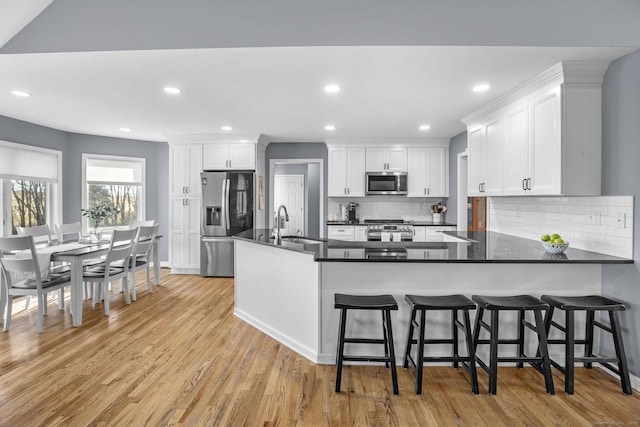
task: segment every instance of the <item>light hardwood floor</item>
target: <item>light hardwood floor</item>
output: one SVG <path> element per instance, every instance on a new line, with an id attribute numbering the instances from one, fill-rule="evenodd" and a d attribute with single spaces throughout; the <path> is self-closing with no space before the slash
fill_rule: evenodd
<path id="1" fill-rule="evenodd" d="M 554 372 L 557 396 L 546 395 L 542 378 L 534 369 L 500 368 L 497 397 L 487 394 L 487 374 L 479 372 L 481 395 L 472 395 L 466 373 L 449 367 L 426 367 L 423 394 L 418 396 L 413 393 L 413 378 L 410 371 L 399 368 L 400 396 L 392 395 L 388 370 L 374 366 L 346 366 L 343 374 L 342 393 L 334 393 L 335 367 L 314 364 L 233 316 L 233 279 L 207 279 L 196 276 L 170 275 L 163 269 L 162 284 L 149 295 L 141 275 L 138 281 L 138 301 L 127 306 L 122 295 L 112 292 L 110 317 L 103 316 L 101 305 L 92 310 L 89 300 L 85 302 L 84 324 L 79 328 L 72 328 L 70 314 L 57 311 L 55 302 L 51 302 L 43 333 L 39 335 L 35 331 L 36 314 L 34 310 L 14 314 L 10 333 L 0 333 L 0 426 L 83 426 L 87 425 L 148 426 L 180 425 L 189 426 L 269 426 L 273 425 L 338 426 L 390 425 L 395 426 L 566 426 L 640 425 L 640 392 L 630 397 L 622 394 L 619 383 L 600 369 L 576 369 L 576 395 L 569 396 L 562 393 L 562 377 Z"/>

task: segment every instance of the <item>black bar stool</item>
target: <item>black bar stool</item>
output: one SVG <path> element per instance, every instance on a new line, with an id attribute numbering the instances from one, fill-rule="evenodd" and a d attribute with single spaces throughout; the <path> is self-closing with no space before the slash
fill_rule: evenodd
<path id="1" fill-rule="evenodd" d="M 545 327 L 548 334 L 552 325 L 566 334 L 564 339 L 548 339 L 548 344 L 563 344 L 565 348 L 565 362 L 564 367 L 551 359 L 551 364 L 565 375 L 565 393 L 574 394 L 574 368 L 575 362 L 584 362 L 585 366 L 590 369 L 593 362 L 597 362 L 618 375 L 621 380 L 623 394 L 631 395 L 632 391 L 618 315 L 618 311 L 626 310 L 623 303 L 598 295 L 584 296 L 562 296 L 542 295 L 541 299 L 551 306 L 545 318 Z M 616 357 L 601 357 L 593 355 L 593 339 L 595 326 L 612 334 L 615 349 Z M 585 339 L 575 339 L 575 328 L 574 315 L 577 310 L 586 311 L 586 322 Z M 605 311 L 609 312 L 610 326 L 601 323 L 594 318 L 595 311 Z M 565 327 L 553 321 L 553 313 L 555 308 L 565 311 Z M 584 357 L 575 357 L 575 344 L 584 344 Z M 618 368 L 614 367 L 611 363 L 617 363 Z"/>
<path id="2" fill-rule="evenodd" d="M 335 308 L 341 310 L 338 345 L 336 360 L 336 379 L 335 392 L 340 392 L 343 361 L 378 362 L 385 362 L 385 366 L 391 369 L 393 388 L 394 394 L 398 394 L 398 386 L 394 347 L 391 319 L 390 314 L 390 310 L 398 310 L 398 306 L 396 301 L 392 295 L 357 295 L 335 294 Z M 364 310 L 380 310 L 382 314 L 383 339 L 355 338 L 353 337 L 345 338 L 345 334 L 347 315 L 347 310 L 351 309 Z M 384 344 L 385 357 L 373 356 L 344 356 L 344 343 Z"/>
<path id="3" fill-rule="evenodd" d="M 537 298 L 530 295 L 508 296 L 489 296 L 473 295 L 471 299 L 479 305 L 474 328 L 474 342 L 476 353 L 476 361 L 489 375 L 489 390 L 490 394 L 496 395 L 498 362 L 516 362 L 519 368 L 523 368 L 523 362 L 527 362 L 533 367 L 544 375 L 547 394 L 555 395 L 542 312 L 549 310 L 549 305 Z M 517 339 L 498 339 L 499 312 L 504 310 L 519 311 Z M 535 356 L 525 356 L 524 351 L 524 326 L 537 333 L 539 342 L 539 353 Z M 516 344 L 518 348 L 518 357 L 498 357 L 498 344 Z M 477 355 L 477 344 L 490 344 L 489 365 L 485 364 Z M 525 311 L 534 311 L 535 325 L 525 320 Z M 479 335 L 481 326 L 490 332 L 490 339 L 479 339 Z M 483 321 L 483 315 L 485 310 L 491 311 L 491 319 L 489 324 Z"/>
<path id="4" fill-rule="evenodd" d="M 476 366 L 469 311 L 476 308 L 475 303 L 465 296 L 457 294 L 442 296 L 428 296 L 406 295 L 405 299 L 411 307 L 411 314 L 403 365 L 406 369 L 410 364 L 415 371 L 416 377 L 415 393 L 421 394 L 422 386 L 423 362 L 452 362 L 453 368 L 457 368 L 460 361 L 470 376 L 471 386 L 473 394 L 479 394 Z M 426 310 L 451 310 L 452 326 L 452 337 L 448 339 L 425 339 L 426 315 Z M 448 357 L 424 357 L 424 344 L 452 344 L 453 355 Z M 468 356 L 460 356 L 458 349 L 458 327 L 462 330 L 465 336 Z M 417 356 L 415 360 L 411 355 L 412 344 L 417 344 Z M 415 327 L 419 328 L 419 335 L 417 340 L 413 338 Z M 458 320 L 458 311 L 462 311 L 464 324 Z M 416 323 L 416 317 L 418 310 L 421 318 Z"/>

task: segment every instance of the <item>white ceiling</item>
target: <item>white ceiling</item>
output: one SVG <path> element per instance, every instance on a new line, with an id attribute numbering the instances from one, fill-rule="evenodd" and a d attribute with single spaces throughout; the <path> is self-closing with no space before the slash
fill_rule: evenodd
<path id="1" fill-rule="evenodd" d="M 562 60 L 614 60 L 636 48 L 480 47 L 302 47 L 202 49 L 92 52 L 0 55 L 0 115 L 14 118 L 70 132 L 157 141 L 167 141 L 167 135 L 222 134 L 221 125 L 234 127 L 230 134 L 265 134 L 270 141 L 320 142 L 332 138 L 449 138 L 465 130 L 460 118 Z M 342 91 L 331 96 L 322 90 L 326 83 L 340 84 Z M 491 84 L 491 90 L 480 94 L 471 92 L 472 86 L 481 82 Z M 169 84 L 183 90 L 179 96 L 169 96 L 162 91 Z M 28 99 L 9 94 L 16 88 L 33 94 Z M 428 123 L 432 129 L 422 133 L 417 127 Z M 325 124 L 335 124 L 336 131 L 324 131 Z M 121 127 L 131 128 L 129 133 L 120 132 Z"/>

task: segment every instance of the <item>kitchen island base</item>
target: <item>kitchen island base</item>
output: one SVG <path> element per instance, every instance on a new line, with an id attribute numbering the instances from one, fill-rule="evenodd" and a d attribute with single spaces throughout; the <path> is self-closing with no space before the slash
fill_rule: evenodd
<path id="1" fill-rule="evenodd" d="M 499 296 L 529 294 L 539 297 L 544 294 L 584 295 L 601 293 L 601 264 L 564 264 L 560 263 L 538 264 L 514 263 L 380 262 L 317 262 L 314 254 L 237 239 L 235 246 L 236 264 L 235 277 L 236 297 L 234 314 L 317 364 L 335 364 L 339 311 L 334 309 L 334 294 L 393 294 L 400 309 L 392 314 L 396 356 L 403 354 L 411 309 L 404 300 L 405 294 L 426 295 L 442 295 L 458 293 L 469 296 L 478 294 Z M 381 335 L 379 314 L 360 311 L 351 316 L 346 326 L 348 335 L 376 338 Z M 451 327 L 448 312 L 436 312 L 428 317 L 428 335 L 437 338 L 447 338 Z M 516 334 L 516 313 L 507 313 L 500 320 L 500 329 L 507 336 Z M 373 350 L 352 343 L 348 351 L 353 354 L 367 354 Z M 425 354 L 434 356 L 446 355 L 449 349 L 427 348 Z M 536 340 L 528 340 L 527 351 L 535 353 Z M 515 354 L 515 348 L 500 349 L 507 354 Z M 563 353 L 552 353 L 552 357 L 563 357 Z M 577 319 L 577 325 L 586 323 Z M 578 329 L 576 335 L 583 334 Z"/>

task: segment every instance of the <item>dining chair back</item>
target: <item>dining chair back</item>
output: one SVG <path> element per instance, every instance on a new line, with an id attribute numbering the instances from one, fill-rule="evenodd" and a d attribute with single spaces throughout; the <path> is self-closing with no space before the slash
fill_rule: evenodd
<path id="1" fill-rule="evenodd" d="M 58 241 L 61 242 L 72 240 L 78 241 L 82 236 L 82 227 L 80 221 L 75 223 L 61 224 L 56 224 L 54 226 Z"/>
<path id="2" fill-rule="evenodd" d="M 138 228 L 126 230 L 114 230 L 111 240 L 109 249 L 103 262 L 85 267 L 83 275 L 83 281 L 88 282 L 93 282 L 97 285 L 101 285 L 101 293 L 98 289 L 94 289 L 94 297 L 93 306 L 101 296 L 104 301 L 104 309 L 105 315 L 109 315 L 109 306 L 108 283 L 118 279 L 122 279 L 125 296 L 127 304 L 130 304 L 130 297 L 127 277 L 129 269 L 129 258 L 133 247 L 135 243 L 135 238 Z"/>
<path id="3" fill-rule="evenodd" d="M 152 287 L 150 277 L 150 268 L 151 252 L 154 246 L 158 227 L 157 223 L 156 225 L 138 227 L 138 232 L 136 238 L 136 242 L 131 254 L 130 261 L 130 268 L 131 288 L 133 301 L 137 300 L 136 289 L 136 281 L 135 272 L 144 268 L 146 271 L 146 276 L 148 292 L 152 293 Z"/>
<path id="4" fill-rule="evenodd" d="M 131 220 L 129 224 L 130 229 L 131 228 L 135 228 L 143 226 L 152 226 L 157 224 L 155 220 Z"/>
<path id="5" fill-rule="evenodd" d="M 16 228 L 18 236 L 33 236 L 35 244 L 51 244 L 52 239 L 51 236 L 51 232 L 49 226 L 45 224 L 45 225 L 34 226 L 30 227 L 25 227 L 17 226 Z"/>
<path id="6" fill-rule="evenodd" d="M 0 237 L 0 262 L 2 273 L 2 279 L 5 285 L 5 294 L 2 302 L 6 312 L 4 327 L 5 332 L 9 330 L 13 300 L 14 296 L 36 296 L 38 303 L 37 330 L 40 334 L 43 329 L 43 317 L 46 313 L 47 293 L 56 290 L 60 290 L 60 295 L 58 299 L 58 308 L 64 310 L 64 287 L 70 285 L 70 276 L 66 274 L 52 274 L 44 281 L 41 272 L 41 268 L 33 236 Z M 21 251 L 24 256 L 17 257 Z"/>

